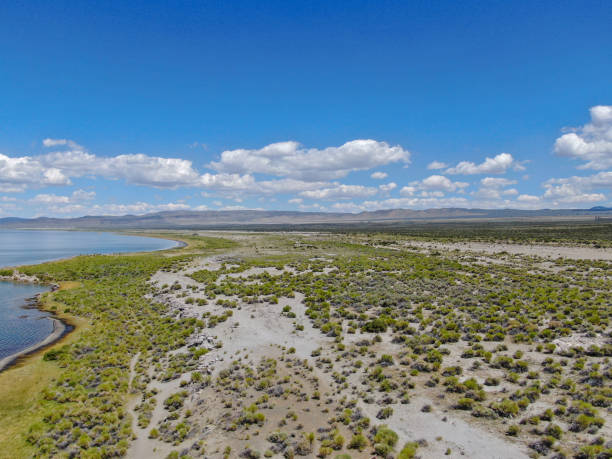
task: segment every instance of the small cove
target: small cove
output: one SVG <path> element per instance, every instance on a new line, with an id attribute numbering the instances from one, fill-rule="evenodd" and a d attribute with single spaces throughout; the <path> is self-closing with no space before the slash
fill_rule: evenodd
<path id="1" fill-rule="evenodd" d="M 104 254 L 134 252 L 143 252 L 167 249 L 177 246 L 176 242 L 163 239 L 96 232 L 19 230 L 0 230 L 0 268 L 40 263 L 85 254 Z M 54 326 L 51 314 L 38 310 L 32 300 L 37 295 L 49 290 L 48 286 L 0 281 L 0 360 L 29 348 L 44 340 L 53 332 Z"/>

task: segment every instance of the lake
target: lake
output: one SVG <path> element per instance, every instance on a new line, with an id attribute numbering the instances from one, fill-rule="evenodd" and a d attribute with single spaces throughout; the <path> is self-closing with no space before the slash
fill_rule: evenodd
<path id="1" fill-rule="evenodd" d="M 176 247 L 176 242 L 162 239 L 94 232 L 17 230 L 0 230 L 0 267 L 15 266 L 38 263 L 85 254 L 103 254 L 153 251 Z M 53 330 L 53 324 L 49 314 L 34 308 L 26 308 L 26 300 L 49 289 L 44 286 L 20 284 L 0 281 L 0 359 L 12 355 L 45 339 Z"/>

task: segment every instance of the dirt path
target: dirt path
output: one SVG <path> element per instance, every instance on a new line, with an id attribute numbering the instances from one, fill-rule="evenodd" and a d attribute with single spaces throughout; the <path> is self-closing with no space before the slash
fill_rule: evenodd
<path id="1" fill-rule="evenodd" d="M 163 406 L 163 400 L 179 390 L 180 379 L 166 383 L 155 381 L 149 385 L 148 389 L 157 389 L 158 393 L 155 398 L 156 403 L 149 426 L 143 429 L 137 423 L 138 413 L 134 410 L 141 400 L 140 396 L 136 396 L 129 402 L 128 407 L 129 412 L 132 417 L 132 428 L 135 438 L 131 443 L 126 456 L 127 458 L 146 459 L 156 457 L 164 457 L 172 451 L 173 446 L 148 438 L 149 432 L 152 428 L 156 426 L 166 417 L 167 413 Z M 135 376 L 135 368 L 139 358 L 140 354 L 136 354 L 132 359 L 130 365 L 130 387 Z"/>

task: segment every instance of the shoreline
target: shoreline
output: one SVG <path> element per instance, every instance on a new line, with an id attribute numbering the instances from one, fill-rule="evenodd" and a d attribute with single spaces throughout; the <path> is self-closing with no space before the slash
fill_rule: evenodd
<path id="1" fill-rule="evenodd" d="M 12 269 L 17 272 L 20 267 L 37 265 L 56 262 L 67 261 L 82 256 L 111 256 L 160 252 L 186 247 L 188 244 L 183 241 L 157 236 L 149 236 L 145 234 L 134 234 L 112 231 L 108 231 L 99 230 L 89 232 L 107 233 L 111 233 L 122 236 L 139 237 L 155 239 L 162 239 L 174 242 L 177 244 L 176 246 L 143 251 L 138 251 L 134 252 L 130 251 L 102 253 L 97 252 L 91 253 L 84 253 L 69 255 L 65 257 L 61 257 L 43 260 L 35 260 L 34 262 L 15 265 L 0 266 L 0 270 Z M 8 276 L 0 276 L 0 280 L 5 280 L 12 281 Z M 16 282 L 22 282 L 19 278 Z M 23 282 L 29 282 L 27 279 Z M 36 230 L 39 231 L 46 231 L 44 230 Z"/>
<path id="2" fill-rule="evenodd" d="M 56 316 L 52 316 L 48 318 L 53 321 L 53 331 L 46 337 L 42 340 L 26 348 L 0 359 L 0 373 L 4 372 L 12 367 L 24 358 L 34 355 L 55 344 L 74 330 L 76 326 Z M 169 240 L 177 244 L 171 247 L 142 252 L 124 252 L 104 254 L 81 254 L 49 260 L 41 261 L 37 263 L 0 267 L 0 269 L 12 269 L 14 273 L 10 276 L 0 276 L 0 281 L 16 283 L 46 285 L 50 286 L 49 294 L 56 291 L 61 287 L 56 284 L 47 284 L 36 278 L 31 278 L 19 273 L 19 267 L 33 265 L 63 261 L 72 259 L 80 256 L 97 255 L 127 255 L 137 253 L 144 253 L 159 252 L 183 248 L 189 245 L 184 241 L 158 236 L 154 238 Z M 28 304 L 29 298 L 24 298 L 24 303 L 23 308 L 33 307 L 45 312 L 50 312 L 41 307 L 40 294 L 35 297 L 34 304 Z M 136 234 L 116 233 L 126 236 L 137 236 Z M 142 237 L 149 237 L 153 238 L 153 236 L 139 236 Z"/>
<path id="3" fill-rule="evenodd" d="M 53 329 L 52 333 L 42 340 L 24 349 L 6 357 L 0 359 L 0 373 L 8 369 L 17 363 L 21 359 L 44 349 L 56 343 L 73 330 L 75 327 L 67 323 L 65 323 L 60 319 L 56 317 L 50 317 L 49 319 L 53 321 Z"/>

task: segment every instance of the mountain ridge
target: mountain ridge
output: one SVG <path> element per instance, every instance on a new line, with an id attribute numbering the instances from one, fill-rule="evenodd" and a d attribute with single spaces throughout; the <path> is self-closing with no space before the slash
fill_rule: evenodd
<path id="1" fill-rule="evenodd" d="M 612 209 L 599 206 L 588 209 L 541 209 L 537 210 L 448 208 L 416 210 L 410 209 L 388 209 L 355 213 L 336 213 L 271 210 L 206 210 L 202 211 L 182 210 L 156 212 L 139 215 L 128 214 L 123 216 L 93 215 L 72 218 L 44 217 L 28 218 L 10 217 L 0 218 L 0 228 L 9 229 L 27 228 L 34 229 L 165 229 L 210 228 L 227 226 L 242 227 L 253 225 L 285 225 L 294 226 L 314 224 L 344 224 L 362 223 L 459 220 L 479 220 L 558 218 L 591 218 L 612 217 Z"/>

